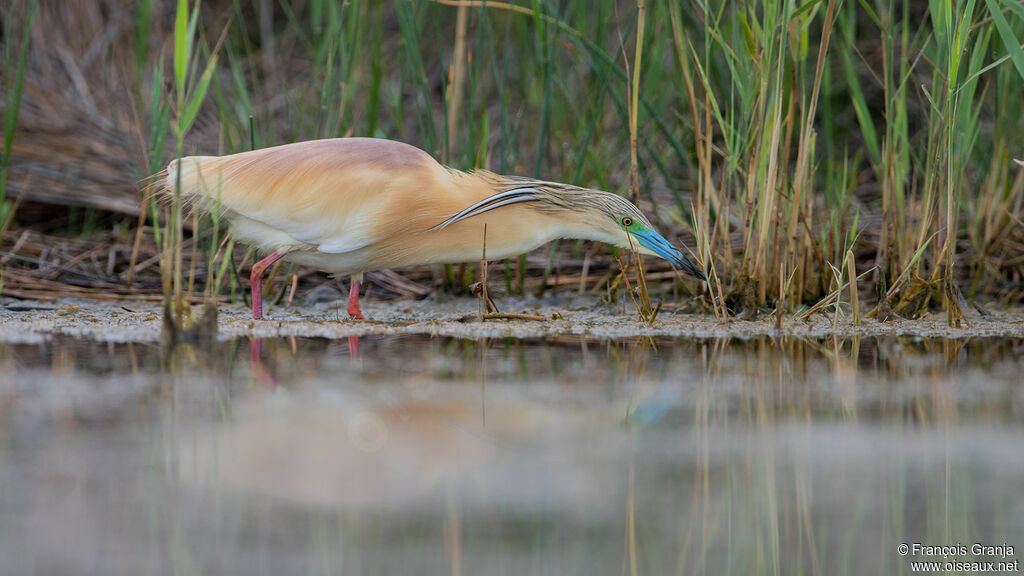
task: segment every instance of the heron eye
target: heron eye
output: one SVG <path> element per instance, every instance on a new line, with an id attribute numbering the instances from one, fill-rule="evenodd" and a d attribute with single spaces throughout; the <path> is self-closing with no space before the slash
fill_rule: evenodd
<path id="1" fill-rule="evenodd" d="M 633 220 L 629 217 L 628 216 L 624 216 L 621 220 L 621 224 L 625 227 L 629 227 L 633 224 Z"/>

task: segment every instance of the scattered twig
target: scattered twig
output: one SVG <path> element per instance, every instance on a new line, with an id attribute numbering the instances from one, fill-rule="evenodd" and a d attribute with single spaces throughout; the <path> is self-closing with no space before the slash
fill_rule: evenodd
<path id="1" fill-rule="evenodd" d="M 549 318 L 537 315 L 509 313 L 488 313 L 481 315 L 469 315 L 458 318 L 458 322 L 466 322 L 472 320 L 478 320 L 482 321 L 493 320 L 519 320 L 542 321 L 548 321 Z"/>

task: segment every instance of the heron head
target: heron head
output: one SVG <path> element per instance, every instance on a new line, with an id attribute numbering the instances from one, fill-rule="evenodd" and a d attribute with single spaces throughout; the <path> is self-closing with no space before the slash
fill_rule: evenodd
<path id="1" fill-rule="evenodd" d="M 545 191 L 546 201 L 538 205 L 539 209 L 556 211 L 560 217 L 575 221 L 577 230 L 589 232 L 586 236 L 591 239 L 603 241 L 621 248 L 636 250 L 640 253 L 659 257 L 669 261 L 676 267 L 702 280 L 707 280 L 704 272 L 659 233 L 638 207 L 628 200 L 619 195 L 599 190 L 577 188 L 563 185 L 558 190 L 549 185 Z"/>
<path id="2" fill-rule="evenodd" d="M 548 216 L 560 230 L 558 236 L 602 241 L 626 249 L 634 249 L 644 254 L 657 256 L 669 261 L 676 267 L 702 280 L 707 280 L 704 272 L 654 229 L 653 225 L 633 203 L 618 195 L 603 191 L 513 176 L 501 176 L 488 172 L 474 172 L 475 177 L 484 182 L 494 193 L 444 220 L 428 230 L 440 230 L 456 223 L 505 206 L 516 205 L 528 206 Z"/>
<path id="3" fill-rule="evenodd" d="M 622 248 L 635 249 L 641 253 L 659 257 L 668 261 L 678 268 L 702 280 L 707 280 L 703 271 L 659 233 L 637 207 L 630 202 L 616 195 L 608 193 L 601 193 L 605 202 L 599 211 L 603 221 L 600 226 L 608 237 L 608 242 Z"/>

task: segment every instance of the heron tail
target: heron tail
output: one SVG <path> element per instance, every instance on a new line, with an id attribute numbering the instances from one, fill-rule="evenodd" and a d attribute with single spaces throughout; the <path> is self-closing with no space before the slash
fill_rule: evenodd
<path id="1" fill-rule="evenodd" d="M 172 201 L 179 189 L 183 206 L 189 209 L 199 208 L 205 210 L 206 208 L 204 200 L 211 196 L 211 191 L 207 190 L 208 184 L 203 177 L 204 172 L 213 173 L 221 158 L 216 156 L 190 156 L 171 160 L 165 169 L 157 174 L 154 182 L 157 187 L 156 194 L 161 201 L 168 202 Z"/>

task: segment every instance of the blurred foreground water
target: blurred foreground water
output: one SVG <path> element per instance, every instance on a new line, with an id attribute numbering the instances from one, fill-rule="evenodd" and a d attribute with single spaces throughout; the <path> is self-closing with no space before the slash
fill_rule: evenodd
<path id="1" fill-rule="evenodd" d="M 153 344 L 112 344 L 59 338 L 39 344 L 0 344 L 0 574 L 909 574 L 911 560 L 952 560 L 899 555 L 900 543 L 1013 545 L 1007 558 L 957 557 L 966 560 L 1024 560 L 1024 339 L 932 339 L 893 337 L 596 341 L 567 336 L 533 341 L 373 336 L 352 343 L 312 339 L 237 340 L 165 349 Z"/>

